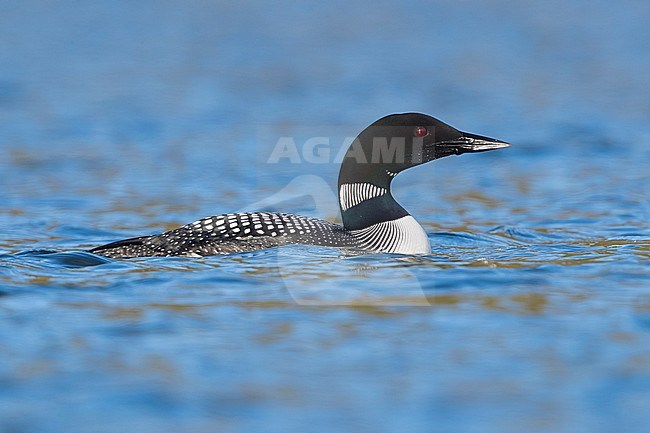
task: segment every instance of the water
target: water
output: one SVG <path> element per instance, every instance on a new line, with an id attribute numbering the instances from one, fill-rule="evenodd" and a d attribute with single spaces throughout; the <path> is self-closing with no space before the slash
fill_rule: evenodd
<path id="1" fill-rule="evenodd" d="M 650 102 L 648 2 L 492 2 L 330 2 L 320 5 L 203 2 L 5 3 L 0 22 L 0 431 L 329 431 L 645 431 L 650 420 L 650 204 Z M 335 249 L 300 246 L 204 259 L 161 258 L 112 261 L 80 251 L 105 242 L 168 229 L 208 215 L 261 208 L 336 219 L 334 157 L 343 140 L 385 113 L 423 111 L 469 131 L 513 142 L 510 149 L 443 159 L 400 175 L 393 186 L 396 197 L 425 227 L 433 247 L 431 256 L 349 255 Z M 300 163 L 267 163 L 280 136 L 294 137 L 298 146 L 311 136 L 330 136 L 330 157 L 316 164 L 300 153 Z"/>

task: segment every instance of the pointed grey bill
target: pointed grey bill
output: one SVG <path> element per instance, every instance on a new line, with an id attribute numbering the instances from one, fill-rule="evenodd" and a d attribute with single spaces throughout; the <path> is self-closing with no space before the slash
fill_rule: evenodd
<path id="1" fill-rule="evenodd" d="M 461 133 L 463 134 L 460 138 L 453 140 L 437 143 L 437 146 L 450 148 L 459 150 L 463 152 L 480 152 L 510 147 L 509 143 L 499 140 L 491 138 L 468 133 Z"/>

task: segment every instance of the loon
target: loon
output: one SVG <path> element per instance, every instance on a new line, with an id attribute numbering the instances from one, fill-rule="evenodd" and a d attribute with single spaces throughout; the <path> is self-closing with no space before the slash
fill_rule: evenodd
<path id="1" fill-rule="evenodd" d="M 427 235 L 422 227 L 392 196 L 390 187 L 394 177 L 406 169 L 447 156 L 486 151 L 508 147 L 509 143 L 488 137 L 462 132 L 428 115 L 417 113 L 405 113 L 385 116 L 364 129 L 351 144 L 343 159 L 338 179 L 338 196 L 343 225 L 339 225 L 324 220 L 285 213 L 267 212 L 243 212 L 211 216 L 160 234 L 130 238 L 94 248 L 88 252 L 111 258 L 127 258 L 157 256 L 185 256 L 194 257 L 245 252 L 290 244 L 303 244 L 334 247 L 344 247 L 371 252 L 405 254 L 429 254 L 431 250 Z"/>

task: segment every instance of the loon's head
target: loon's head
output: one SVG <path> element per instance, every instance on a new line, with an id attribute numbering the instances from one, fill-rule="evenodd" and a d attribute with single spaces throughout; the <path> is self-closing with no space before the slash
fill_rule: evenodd
<path id="1" fill-rule="evenodd" d="M 419 113 L 390 114 L 378 120 L 363 130 L 349 148 L 342 165 L 339 179 L 344 178 L 346 182 L 357 181 L 373 182 L 378 185 L 383 183 L 383 179 L 390 179 L 403 170 L 447 156 L 473 152 L 480 152 L 508 147 L 508 143 L 488 137 L 462 132 L 433 117 Z"/>
<path id="2" fill-rule="evenodd" d="M 342 162 L 338 180 L 339 200 L 344 227 L 349 230 L 355 230 L 367 228 L 382 222 L 395 221 L 410 214 L 393 199 L 390 189 L 392 179 L 403 170 L 437 159 L 451 155 L 492 150 L 510 146 L 506 142 L 460 131 L 430 116 L 418 113 L 391 114 L 378 120 L 362 131 L 350 146 Z M 423 237 L 421 245 L 428 245 L 424 232 L 420 230 Z"/>

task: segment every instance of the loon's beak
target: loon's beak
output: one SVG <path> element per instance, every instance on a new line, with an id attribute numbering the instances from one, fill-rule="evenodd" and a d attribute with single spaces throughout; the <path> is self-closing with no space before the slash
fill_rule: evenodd
<path id="1" fill-rule="evenodd" d="M 437 143 L 437 146 L 457 154 L 475 152 L 480 152 L 492 150 L 509 147 L 509 143 L 500 140 L 468 133 L 462 132 L 462 136 L 456 139 Z"/>

